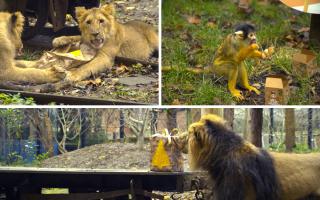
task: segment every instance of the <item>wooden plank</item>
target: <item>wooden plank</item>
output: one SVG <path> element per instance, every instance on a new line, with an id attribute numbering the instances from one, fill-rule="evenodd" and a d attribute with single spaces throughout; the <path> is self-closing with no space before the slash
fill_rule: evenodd
<path id="1" fill-rule="evenodd" d="M 93 98 L 81 97 L 67 96 L 57 95 L 42 93 L 31 92 L 23 91 L 12 90 L 0 89 L 0 93 L 15 94 L 20 94 L 21 96 L 22 97 L 27 98 L 31 97 L 35 100 L 37 104 L 44 105 L 46 105 L 52 102 L 54 102 L 58 104 L 75 105 L 149 105 L 144 103 L 138 102 L 128 101 L 124 101 L 109 99 L 110 100 L 104 99 Z"/>
<path id="2" fill-rule="evenodd" d="M 128 195 L 130 191 L 131 190 L 128 189 L 124 190 L 120 190 L 108 192 L 92 193 L 82 193 L 62 194 L 45 194 L 47 195 L 41 194 L 22 194 L 21 200 L 68 200 L 90 200 L 107 198 L 109 199 Z"/>
<path id="3" fill-rule="evenodd" d="M 158 172 L 146 170 L 137 170 L 115 169 L 93 169 L 71 168 L 47 168 L 27 167 L 0 167 L 0 173 L 30 173 L 30 174 L 34 173 L 39 174 L 43 173 L 52 174 L 107 174 L 114 175 L 112 174 L 133 175 L 162 175 L 160 176 L 167 175 L 171 176 L 182 175 L 190 175 L 195 173 L 199 173 L 201 171 L 196 171 L 174 172 Z"/>

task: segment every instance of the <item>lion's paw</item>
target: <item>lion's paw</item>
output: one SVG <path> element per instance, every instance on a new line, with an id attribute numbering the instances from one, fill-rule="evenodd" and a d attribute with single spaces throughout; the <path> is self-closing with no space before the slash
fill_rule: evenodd
<path id="1" fill-rule="evenodd" d="M 55 38 L 52 42 L 52 46 L 55 48 L 61 47 L 69 44 L 71 42 L 69 41 L 68 41 L 67 37 L 63 36 Z"/>
<path id="2" fill-rule="evenodd" d="M 66 76 L 66 70 L 64 68 L 55 66 L 50 68 L 49 69 L 51 73 L 54 78 L 54 79 L 59 80 L 61 80 L 65 78 Z"/>

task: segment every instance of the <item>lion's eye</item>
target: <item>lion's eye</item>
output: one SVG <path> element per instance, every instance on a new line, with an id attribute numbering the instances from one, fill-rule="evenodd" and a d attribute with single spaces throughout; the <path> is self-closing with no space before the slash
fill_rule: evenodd
<path id="1" fill-rule="evenodd" d="M 99 20 L 100 23 L 104 23 L 104 20 L 102 19 Z"/>
<path id="2" fill-rule="evenodd" d="M 86 23 L 90 25 L 91 24 L 91 20 L 87 20 Z"/>

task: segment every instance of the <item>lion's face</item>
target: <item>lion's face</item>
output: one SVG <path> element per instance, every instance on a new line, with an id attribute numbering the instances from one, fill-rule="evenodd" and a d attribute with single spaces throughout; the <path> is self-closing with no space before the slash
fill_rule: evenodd
<path id="1" fill-rule="evenodd" d="M 210 156 L 214 150 L 216 146 L 215 142 L 213 139 L 214 135 L 214 131 L 212 129 L 208 124 L 212 122 L 216 124 L 222 125 L 225 124 L 224 120 L 218 116 L 209 114 L 210 115 L 205 115 L 201 117 L 200 121 L 194 123 L 190 125 L 188 129 L 189 137 L 188 145 L 189 159 L 190 167 L 193 169 L 197 169 L 199 168 L 208 166 L 208 161 L 210 161 Z"/>
<path id="2" fill-rule="evenodd" d="M 105 5 L 100 8 L 85 9 L 84 7 L 76 7 L 76 15 L 78 20 L 82 38 L 82 42 L 88 44 L 95 49 L 101 49 L 108 40 L 115 32 L 115 20 L 114 16 L 115 12 L 114 6 L 111 4 L 109 5 Z"/>
<path id="3" fill-rule="evenodd" d="M 22 52 L 23 44 L 21 38 L 22 30 L 23 32 L 24 19 L 23 15 L 19 12 L 16 12 L 12 14 L 4 12 L 1 12 L 0 15 L 2 31 L 1 32 L 2 37 L 4 37 L 10 41 L 10 45 L 12 45 L 16 52 L 15 53 L 19 54 Z"/>
<path id="4" fill-rule="evenodd" d="M 205 161 L 206 159 L 206 155 L 209 153 L 211 144 L 208 144 L 209 140 L 209 136 L 206 132 L 205 125 L 203 122 L 199 121 L 190 125 L 188 130 L 189 134 L 188 148 L 189 156 L 189 161 L 191 169 L 197 169 L 201 167 Z"/>

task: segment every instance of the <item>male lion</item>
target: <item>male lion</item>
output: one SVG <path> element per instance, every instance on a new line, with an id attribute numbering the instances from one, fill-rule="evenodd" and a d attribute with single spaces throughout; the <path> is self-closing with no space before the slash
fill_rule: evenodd
<path id="1" fill-rule="evenodd" d="M 75 69 L 70 70 L 66 78 L 69 81 L 80 81 L 90 76 L 104 71 L 112 67 L 116 55 L 136 59 L 147 59 L 154 50 L 158 48 L 158 35 L 152 26 L 139 21 L 132 21 L 122 24 L 117 22 L 115 18 L 115 7 L 111 4 L 107 4 L 99 8 L 86 9 L 83 7 L 76 7 L 76 15 L 81 33 L 81 36 L 64 36 L 54 39 L 53 46 L 57 48 L 75 42 L 80 41 L 98 50 L 97 55 L 89 62 Z"/>
<path id="2" fill-rule="evenodd" d="M 244 140 L 238 135 L 227 128 L 224 122 L 220 117 L 213 115 L 203 115 L 200 121 L 190 125 L 189 130 L 189 148 L 190 164 L 194 169 L 201 168 L 208 171 L 214 183 L 213 188 L 214 199 L 223 200 L 295 200 L 313 195 L 319 195 L 320 183 L 320 153 L 300 154 L 277 153 L 264 150 L 256 147 L 252 144 Z"/>
<path id="3" fill-rule="evenodd" d="M 64 71 L 59 68 L 40 69 L 32 68 L 21 68 L 16 66 L 14 59 L 17 52 L 20 52 L 23 46 L 21 39 L 21 35 L 23 30 L 24 18 L 20 12 L 16 12 L 12 14 L 5 12 L 0 12 L 0 71 L 0 81 L 20 81 L 34 83 L 42 83 L 55 82 L 59 81 L 65 77 Z"/>

